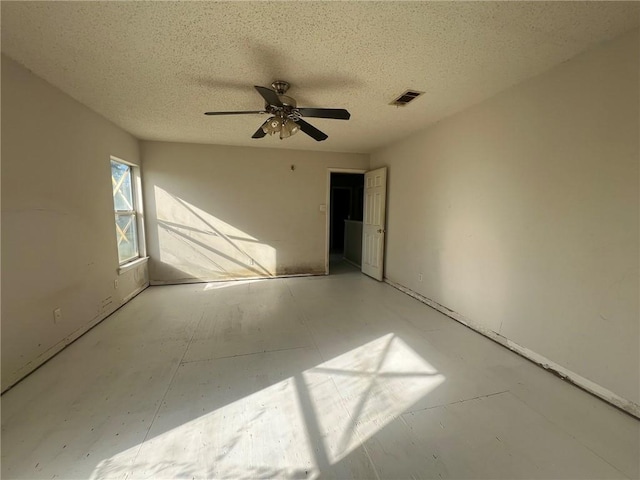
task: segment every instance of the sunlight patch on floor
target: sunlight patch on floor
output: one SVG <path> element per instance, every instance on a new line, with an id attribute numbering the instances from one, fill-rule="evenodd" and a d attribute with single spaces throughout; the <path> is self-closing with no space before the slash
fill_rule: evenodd
<path id="1" fill-rule="evenodd" d="M 343 424 L 336 429 L 329 441 L 332 463 L 339 460 L 358 447 L 365 440 L 370 437 L 443 382 L 446 378 L 437 372 L 433 367 L 399 338 L 392 334 L 389 334 L 348 352 L 307 371 L 303 375 L 307 383 L 313 385 L 320 383 L 321 379 L 330 377 L 340 393 L 342 404 L 348 415 Z M 315 410 L 323 413 L 318 416 L 319 421 L 327 426 L 334 424 L 336 419 L 327 408 L 328 400 L 319 395 L 313 395 Z"/>
<path id="2" fill-rule="evenodd" d="M 91 479 L 113 478 L 128 473 L 127 478 L 210 478 L 214 477 L 237 478 L 273 477 L 282 478 L 317 478 L 322 471 L 343 459 L 370 437 L 445 380 L 433 367 L 393 334 L 388 334 L 308 370 L 172 429 L 101 462 L 93 472 Z M 162 408 L 157 422 L 163 414 Z"/>

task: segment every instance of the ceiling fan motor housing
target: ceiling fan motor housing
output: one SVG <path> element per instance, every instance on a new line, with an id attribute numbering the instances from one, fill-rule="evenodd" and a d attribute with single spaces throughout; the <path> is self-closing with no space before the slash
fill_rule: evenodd
<path id="1" fill-rule="evenodd" d="M 278 96 L 282 103 L 285 107 L 288 106 L 294 108 L 298 107 L 297 106 L 296 100 L 291 97 L 284 95 L 278 95 Z"/>
<path id="2" fill-rule="evenodd" d="M 288 82 L 280 80 L 275 80 L 271 85 L 284 107 L 296 108 L 297 106 L 295 99 L 284 94 L 290 89 L 290 85 Z M 287 111 L 289 109 L 285 109 L 285 113 L 291 113 Z"/>

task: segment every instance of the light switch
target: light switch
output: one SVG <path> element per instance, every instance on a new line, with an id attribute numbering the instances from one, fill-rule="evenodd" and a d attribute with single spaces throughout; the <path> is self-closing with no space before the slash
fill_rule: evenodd
<path id="1" fill-rule="evenodd" d="M 326 204 L 320 204 L 319 208 L 320 212 L 326 212 Z"/>

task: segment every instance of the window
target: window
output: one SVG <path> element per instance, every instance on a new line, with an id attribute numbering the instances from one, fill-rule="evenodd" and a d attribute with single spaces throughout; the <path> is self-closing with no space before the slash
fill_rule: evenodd
<path id="1" fill-rule="evenodd" d="M 115 216 L 115 222 L 119 261 L 120 265 L 139 258 L 138 235 L 138 221 L 136 209 L 136 201 L 134 189 L 133 172 L 133 167 L 120 161 L 115 160 L 111 158 L 111 174 Z"/>

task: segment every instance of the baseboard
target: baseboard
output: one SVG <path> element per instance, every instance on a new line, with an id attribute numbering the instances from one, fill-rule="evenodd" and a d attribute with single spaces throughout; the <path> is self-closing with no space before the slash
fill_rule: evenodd
<path id="1" fill-rule="evenodd" d="M 130 301 L 131 300 L 151 285 L 149 284 L 151 283 L 147 282 L 141 286 L 130 294 L 124 298 L 119 308 Z"/>
<path id="2" fill-rule="evenodd" d="M 640 405 L 626 399 L 580 375 L 513 341 L 495 332 L 480 325 L 439 303 L 384 277 L 384 282 L 451 318 L 538 365 L 565 380 L 594 395 L 629 414 L 640 419 Z"/>
<path id="3" fill-rule="evenodd" d="M 150 280 L 150 286 L 159 286 L 176 285 L 191 284 L 214 283 L 235 282 L 233 281 L 243 282 L 241 281 L 264 280 L 304 277 L 317 276 L 324 276 L 327 274 L 323 271 L 321 272 L 317 272 L 294 274 L 287 274 L 268 276 L 238 277 L 223 279 L 196 279 L 192 278 L 171 280 Z"/>
<path id="4" fill-rule="evenodd" d="M 17 371 L 16 380 L 11 382 L 1 393 L 5 393 L 27 377 L 64 349 L 115 312 L 148 287 L 149 283 L 147 282 L 132 292 L 131 294 L 124 298 L 118 307 L 108 312 L 103 313 L 95 317 L 89 322 L 62 339 L 37 357 L 22 367 Z"/>

